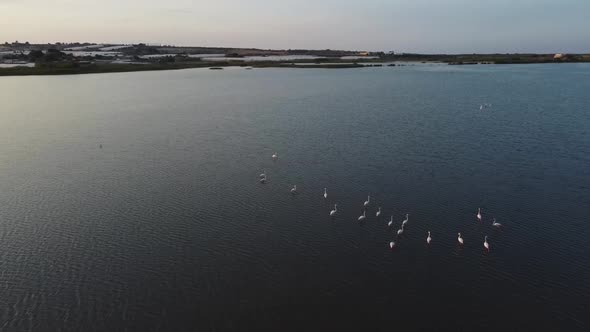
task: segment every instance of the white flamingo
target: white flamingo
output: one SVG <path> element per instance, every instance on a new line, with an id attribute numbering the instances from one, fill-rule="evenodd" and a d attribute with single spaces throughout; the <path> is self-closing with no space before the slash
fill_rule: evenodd
<path id="1" fill-rule="evenodd" d="M 291 190 L 291 193 L 294 194 L 298 193 L 297 192 L 297 188 L 295 184 Z"/>
<path id="2" fill-rule="evenodd" d="M 391 216 L 390 221 L 388 223 L 388 227 L 391 227 L 393 223 L 393 216 Z"/>
<path id="3" fill-rule="evenodd" d="M 402 234 L 403 234 L 404 230 L 404 226 L 402 223 L 401 227 L 402 228 L 398 230 L 397 233 L 398 236 Z"/>
<path id="4" fill-rule="evenodd" d="M 389 243 L 390 249 L 393 249 L 396 245 L 397 244 L 393 241 L 392 241 Z"/>
<path id="5" fill-rule="evenodd" d="M 278 159 L 278 156 L 276 152 L 272 155 L 272 159 L 274 160 Z"/>
<path id="6" fill-rule="evenodd" d="M 324 188 L 324 192 L 323 196 L 326 200 L 327 198 L 327 188 Z"/>
<path id="7" fill-rule="evenodd" d="M 381 214 L 381 207 L 379 207 L 378 211 L 376 213 L 376 217 L 379 217 Z"/>
<path id="8" fill-rule="evenodd" d="M 370 196 L 369 194 L 367 201 L 364 202 L 364 206 L 367 207 L 369 205 L 370 201 Z"/>
<path id="9" fill-rule="evenodd" d="M 334 216 L 337 212 L 337 204 L 334 204 L 334 209 L 330 211 L 330 216 Z"/>
<path id="10" fill-rule="evenodd" d="M 266 177 L 265 170 L 263 170 L 263 172 L 258 176 L 261 178 L 265 178 Z"/>
<path id="11" fill-rule="evenodd" d="M 406 214 L 406 219 L 402 221 L 402 225 L 408 224 L 407 223 L 409 218 L 409 214 Z"/>
<path id="12" fill-rule="evenodd" d="M 485 249 L 488 251 L 490 250 L 490 246 L 488 242 L 487 241 L 487 236 L 488 238 L 487 234 L 484 238 L 484 244 L 483 244 Z"/>
<path id="13" fill-rule="evenodd" d="M 463 245 L 464 242 L 462 237 L 460 232 L 459 234 L 458 232 L 458 237 L 457 239 L 460 245 Z"/>
<path id="14" fill-rule="evenodd" d="M 429 230 L 428 232 L 428 236 L 426 240 L 427 244 L 430 244 L 432 240 L 431 236 L 431 232 Z"/>
<path id="15" fill-rule="evenodd" d="M 259 179 L 260 183 L 264 184 L 264 182 L 265 184 L 267 180 L 266 176 L 264 177 L 263 177 Z"/>
<path id="16" fill-rule="evenodd" d="M 497 222 L 495 218 L 493 220 L 492 226 L 497 227 L 502 227 L 502 224 Z"/>
<path id="17" fill-rule="evenodd" d="M 481 212 L 481 208 L 478 208 L 478 212 L 476 216 L 479 221 L 483 220 L 482 219 Z"/>
<path id="18" fill-rule="evenodd" d="M 366 217 L 366 212 L 365 214 L 366 210 L 365 212 L 364 210 L 362 215 L 358 217 L 358 221 L 363 221 Z"/>

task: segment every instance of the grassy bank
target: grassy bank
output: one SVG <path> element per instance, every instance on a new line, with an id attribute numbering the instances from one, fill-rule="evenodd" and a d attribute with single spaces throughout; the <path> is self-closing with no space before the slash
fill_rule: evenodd
<path id="1" fill-rule="evenodd" d="M 171 70 L 193 68 L 205 68 L 213 66 L 219 67 L 231 65 L 224 62 L 211 64 L 206 62 L 184 62 L 182 63 L 159 63 L 137 64 L 93 64 L 85 65 L 63 64 L 57 64 L 29 67 L 22 67 L 0 68 L 0 76 L 15 76 L 38 75 L 67 75 L 78 74 L 101 73 L 126 72 L 164 70 Z"/>
<path id="2" fill-rule="evenodd" d="M 286 63 L 268 62 L 266 63 L 252 63 L 251 66 L 257 68 L 317 68 L 341 69 L 346 68 L 355 68 L 366 67 L 360 64 L 342 63 L 318 63 L 320 64 L 312 63 L 297 63 L 299 64 L 291 63 Z"/>
<path id="3" fill-rule="evenodd" d="M 210 68 L 215 69 L 232 66 L 263 68 L 330 68 L 334 69 L 341 68 L 353 68 L 364 67 L 363 65 L 346 63 L 322 63 L 318 64 L 312 63 L 299 63 L 301 64 L 274 62 L 275 61 L 246 63 L 233 61 L 223 62 L 204 62 L 201 61 L 197 62 L 163 63 L 131 64 L 90 64 L 86 65 L 64 64 L 39 65 L 34 67 L 20 67 L 0 68 L 0 76 L 16 76 L 39 75 L 66 75 L 79 74 L 102 73 L 127 72 L 162 70 L 172 70 L 192 68 Z"/>
<path id="4" fill-rule="evenodd" d="M 492 64 L 520 64 L 543 63 L 561 63 L 584 62 L 590 62 L 590 55 L 584 54 L 572 54 L 564 55 L 563 58 L 555 59 L 553 54 L 455 54 L 451 55 L 447 54 L 389 54 L 381 56 L 379 59 L 372 61 L 395 61 L 426 62 L 440 62 L 452 64 L 475 64 L 479 63 Z"/>

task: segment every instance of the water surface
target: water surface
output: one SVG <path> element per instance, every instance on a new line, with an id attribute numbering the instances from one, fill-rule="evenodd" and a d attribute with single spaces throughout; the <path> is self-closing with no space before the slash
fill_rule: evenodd
<path id="1" fill-rule="evenodd" d="M 590 66 L 583 64 L 556 65 L 421 66 L 350 69 L 270 69 L 209 71 L 205 69 L 68 76 L 0 77 L 0 306 L 0 326 L 7 330 L 159 330 L 334 329 L 567 330 L 587 330 L 590 266 L 588 210 L 590 193 L 590 97 Z M 406 213 L 411 213 L 407 229 L 392 252 L 388 247 Z M 357 223 L 368 193 L 372 198 L 365 223 Z M 483 236 L 488 235 L 492 251 L 483 252 Z M 268 184 L 258 184 L 258 174 L 266 170 Z M 336 219 L 327 215 L 336 201 L 339 207 Z M 489 225 L 494 217 L 506 227 L 494 229 Z M 463 232 L 464 248 L 456 245 L 457 232 Z M 476 222 L 475 213 L 481 206 L 484 222 Z M 426 231 L 432 231 L 433 243 L 426 247 Z M 299 194 L 293 197 L 288 190 L 296 183 Z M 374 216 L 377 206 L 384 208 L 380 220 Z M 390 215 L 394 217 L 395 227 L 386 228 Z M 276 163 L 270 158 L 274 151 L 280 155 Z M 483 103 L 492 103 L 492 107 L 479 111 Z M 324 187 L 328 187 L 328 200 L 322 197 Z"/>

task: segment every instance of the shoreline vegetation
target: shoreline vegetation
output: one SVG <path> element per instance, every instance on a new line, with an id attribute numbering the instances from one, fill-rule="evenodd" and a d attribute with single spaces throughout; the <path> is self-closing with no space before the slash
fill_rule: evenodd
<path id="1" fill-rule="evenodd" d="M 270 50 L 194 47 L 152 46 L 141 44 L 134 45 L 72 44 L 52 44 L 34 45 L 16 42 L 0 44 L 0 63 L 8 64 L 9 68 L 0 66 L 0 76 L 53 75 L 63 75 L 185 69 L 192 68 L 206 68 L 219 70 L 225 67 L 266 68 L 318 68 L 331 69 L 377 67 L 386 66 L 391 67 L 422 63 L 434 63 L 452 65 L 562 63 L 590 62 L 590 54 L 420 54 L 346 51 L 332 50 Z M 18 64 L 30 64 L 25 67 Z"/>
<path id="2" fill-rule="evenodd" d="M 88 64 L 82 65 L 67 63 L 68 64 L 61 63 L 57 64 L 31 67 L 20 66 L 5 68 L 0 68 L 0 76 L 20 76 L 43 75 L 64 75 L 83 74 L 106 73 L 129 72 L 143 71 L 172 70 L 196 68 L 208 68 L 212 70 L 220 70 L 226 67 L 243 67 L 247 69 L 258 68 L 329 68 L 336 69 L 370 67 L 376 65 L 371 65 L 340 63 L 303 64 L 301 63 L 264 62 L 258 63 L 254 62 L 246 64 L 233 62 L 189 62 L 178 64 L 163 64 L 159 63 L 141 64 Z"/>

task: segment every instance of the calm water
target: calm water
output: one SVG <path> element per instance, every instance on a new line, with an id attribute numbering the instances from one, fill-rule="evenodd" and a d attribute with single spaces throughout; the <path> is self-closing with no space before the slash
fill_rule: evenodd
<path id="1" fill-rule="evenodd" d="M 366 328 L 409 330 L 429 329 L 472 330 L 588 330 L 587 304 L 590 293 L 589 207 L 590 203 L 590 66 L 585 64 L 556 65 L 454 66 L 424 66 L 331 70 L 327 69 L 195 70 L 47 77 L 1 77 L 0 87 L 0 329 L 10 331 L 174 330 L 319 329 Z M 392 252 L 388 246 L 406 212 L 411 213 L 407 229 Z M 372 201 L 365 223 L 356 222 L 368 193 Z M 340 209 L 334 221 L 327 215 L 336 201 Z M 492 251 L 483 252 L 483 235 L 488 235 Z M 265 169 L 270 182 L 259 185 L 258 176 Z M 506 226 L 500 230 L 490 227 L 492 217 Z M 456 246 L 457 231 L 463 233 L 465 247 Z M 474 219 L 478 207 L 482 207 L 483 224 Z M 429 229 L 434 240 L 428 248 L 424 242 Z M 374 216 L 378 205 L 384 207 L 380 221 Z M 293 197 L 288 190 L 296 183 L 300 193 Z M 395 227 L 387 229 L 388 216 L 394 215 Z M 492 103 L 492 107 L 479 112 L 479 104 Z M 270 157 L 276 150 L 280 158 L 275 164 Z M 327 203 L 322 196 L 324 187 L 328 188 Z"/>

